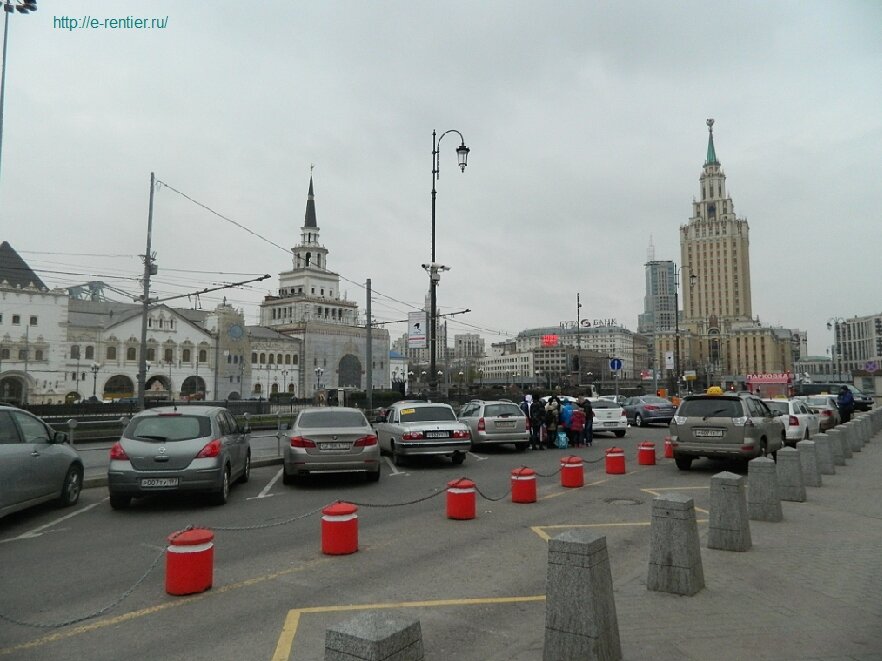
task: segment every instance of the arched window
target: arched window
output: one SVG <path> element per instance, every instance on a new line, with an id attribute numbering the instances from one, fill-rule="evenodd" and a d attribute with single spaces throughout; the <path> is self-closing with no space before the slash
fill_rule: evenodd
<path id="1" fill-rule="evenodd" d="M 297 365 L 298 363 L 298 356 L 296 355 L 295 354 L 292 358 L 292 363 L 293 365 Z"/>
<path id="2" fill-rule="evenodd" d="M 285 354 L 284 361 L 284 362 L 286 365 L 290 365 L 291 363 L 291 358 L 290 354 Z"/>
<path id="3" fill-rule="evenodd" d="M 199 352 L 198 357 L 199 363 L 203 363 L 207 361 L 207 351 L 203 349 L 202 348 Z"/>
<path id="4" fill-rule="evenodd" d="M 147 351 L 147 360 L 151 361 L 155 361 L 155 349 L 153 348 L 148 348 Z"/>
<path id="5" fill-rule="evenodd" d="M 133 361 L 137 359 L 136 347 L 128 347 L 126 351 L 126 361 Z"/>
<path id="6" fill-rule="evenodd" d="M 260 364 L 264 364 L 266 362 L 266 358 L 264 353 L 261 353 L 259 362 Z"/>
<path id="7" fill-rule="evenodd" d="M 72 345 L 70 348 L 70 358 L 72 359 L 76 359 L 80 358 L 80 349 L 79 345 Z"/>
<path id="8" fill-rule="evenodd" d="M 268 354 L 268 364 L 274 364 L 274 354 L 270 354 L 272 353 Z"/>
<path id="9" fill-rule="evenodd" d="M 277 362 L 278 364 L 282 364 L 282 362 L 283 358 L 281 353 L 277 354 Z"/>
<path id="10" fill-rule="evenodd" d="M 183 349 L 182 354 L 182 358 L 183 362 L 188 363 L 192 362 L 191 361 L 191 350 L 189 349 Z"/>
<path id="11" fill-rule="evenodd" d="M 164 350 L 164 354 L 163 358 L 164 362 L 169 363 L 173 362 L 173 349 L 171 348 L 165 348 Z"/>
<path id="12" fill-rule="evenodd" d="M 252 352 L 251 357 L 251 363 L 253 364 L 257 363 L 257 354 L 256 352 Z"/>
<path id="13" fill-rule="evenodd" d="M 116 347 L 106 347 L 106 360 L 116 360 L 117 356 L 117 351 Z"/>
<path id="14" fill-rule="evenodd" d="M 44 359 L 43 356 L 43 350 L 39 349 L 38 348 L 35 352 L 35 360 L 37 361 L 41 361 Z"/>
<path id="15" fill-rule="evenodd" d="M 85 358 L 86 360 L 90 360 L 94 359 L 94 347 L 92 346 L 87 346 L 85 349 Z"/>

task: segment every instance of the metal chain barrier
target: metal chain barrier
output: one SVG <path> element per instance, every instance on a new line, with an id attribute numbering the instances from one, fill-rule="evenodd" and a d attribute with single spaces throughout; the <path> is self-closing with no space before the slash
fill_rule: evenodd
<path id="1" fill-rule="evenodd" d="M 102 615 L 120 604 L 134 592 L 146 579 L 156 567 L 164 556 L 166 552 L 164 548 L 156 557 L 149 567 L 137 581 L 117 599 L 98 610 L 90 614 L 64 621 L 55 623 L 38 623 L 22 621 L 0 613 L 0 619 L 10 623 L 26 627 L 47 629 L 54 628 L 61 628 L 76 624 Z"/>
<path id="2" fill-rule="evenodd" d="M 492 502 L 497 502 L 502 500 L 508 497 L 511 493 L 511 488 L 507 491 L 501 496 L 497 498 L 490 497 L 483 493 L 480 488 L 476 484 L 475 488 L 476 492 L 484 499 Z"/>
<path id="3" fill-rule="evenodd" d="M 427 501 L 440 495 L 446 492 L 445 490 L 439 490 L 429 495 L 411 501 L 400 503 L 384 503 L 380 504 L 374 503 L 365 503 L 349 500 L 344 501 L 360 507 L 373 508 L 389 508 L 415 504 Z"/>

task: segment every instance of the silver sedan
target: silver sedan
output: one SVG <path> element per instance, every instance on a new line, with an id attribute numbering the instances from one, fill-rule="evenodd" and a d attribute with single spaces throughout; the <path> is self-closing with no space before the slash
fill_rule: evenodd
<path id="1" fill-rule="evenodd" d="M 285 484 L 293 484 L 298 477 L 314 473 L 362 473 L 371 481 L 378 481 L 380 477 L 380 456 L 377 436 L 362 412 L 357 409 L 342 407 L 320 407 L 302 410 L 289 433 L 289 442 L 284 451 L 284 465 L 283 480 Z"/>

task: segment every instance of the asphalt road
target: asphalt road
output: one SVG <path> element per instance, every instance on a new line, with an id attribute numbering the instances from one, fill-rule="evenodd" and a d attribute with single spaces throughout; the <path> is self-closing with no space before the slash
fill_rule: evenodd
<path id="1" fill-rule="evenodd" d="M 661 457 L 666 426 L 630 430 L 624 439 L 598 434 L 593 448 L 518 452 L 508 447 L 475 450 L 460 467 L 440 458 L 396 468 L 385 458 L 380 483 L 369 483 L 350 477 L 327 477 L 291 487 L 282 485 L 280 464 L 254 468 L 250 482 L 233 488 L 228 505 L 214 508 L 198 498 L 155 498 L 136 501 L 128 511 L 114 511 L 108 505 L 106 488 L 85 489 L 78 506 L 60 511 L 48 505 L 0 519 L 0 616 L 34 624 L 52 625 L 88 616 L 114 603 L 104 614 L 69 626 L 37 628 L 0 619 L 0 657 L 28 660 L 83 659 L 322 659 L 325 629 L 354 615 L 358 606 L 396 610 L 420 619 L 427 659 L 531 661 L 542 656 L 547 538 L 574 526 L 591 526 L 607 536 L 614 579 L 647 572 L 650 501 L 658 490 L 688 489 L 698 508 L 707 508 L 709 477 L 723 468 L 746 472 L 745 466 L 700 461 L 686 474 Z M 193 597 L 171 597 L 164 592 L 164 549 L 168 535 L 190 524 L 215 529 L 214 585 L 210 591 Z M 359 503 L 359 552 L 344 556 L 322 555 L 319 508 L 339 499 Z M 463 476 L 473 479 L 480 490 L 475 521 L 446 519 L 446 483 Z M 511 471 L 525 464 L 539 471 L 537 504 L 512 504 L 509 495 Z M 559 485 L 560 457 L 577 453 L 587 461 L 584 488 L 567 490 Z M 604 449 L 614 446 L 626 450 L 628 472 L 624 475 L 605 474 Z M 637 443 L 655 441 L 659 465 L 637 466 Z M 271 436 L 255 444 L 269 446 L 277 441 Z M 142 583 L 126 594 L 155 564 Z"/>

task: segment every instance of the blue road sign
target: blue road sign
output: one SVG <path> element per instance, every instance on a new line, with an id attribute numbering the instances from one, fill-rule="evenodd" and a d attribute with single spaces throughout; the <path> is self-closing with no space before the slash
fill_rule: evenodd
<path id="1" fill-rule="evenodd" d="M 618 358 L 612 358 L 609 363 L 610 369 L 614 371 L 618 371 L 622 369 L 623 365 L 622 359 Z"/>

